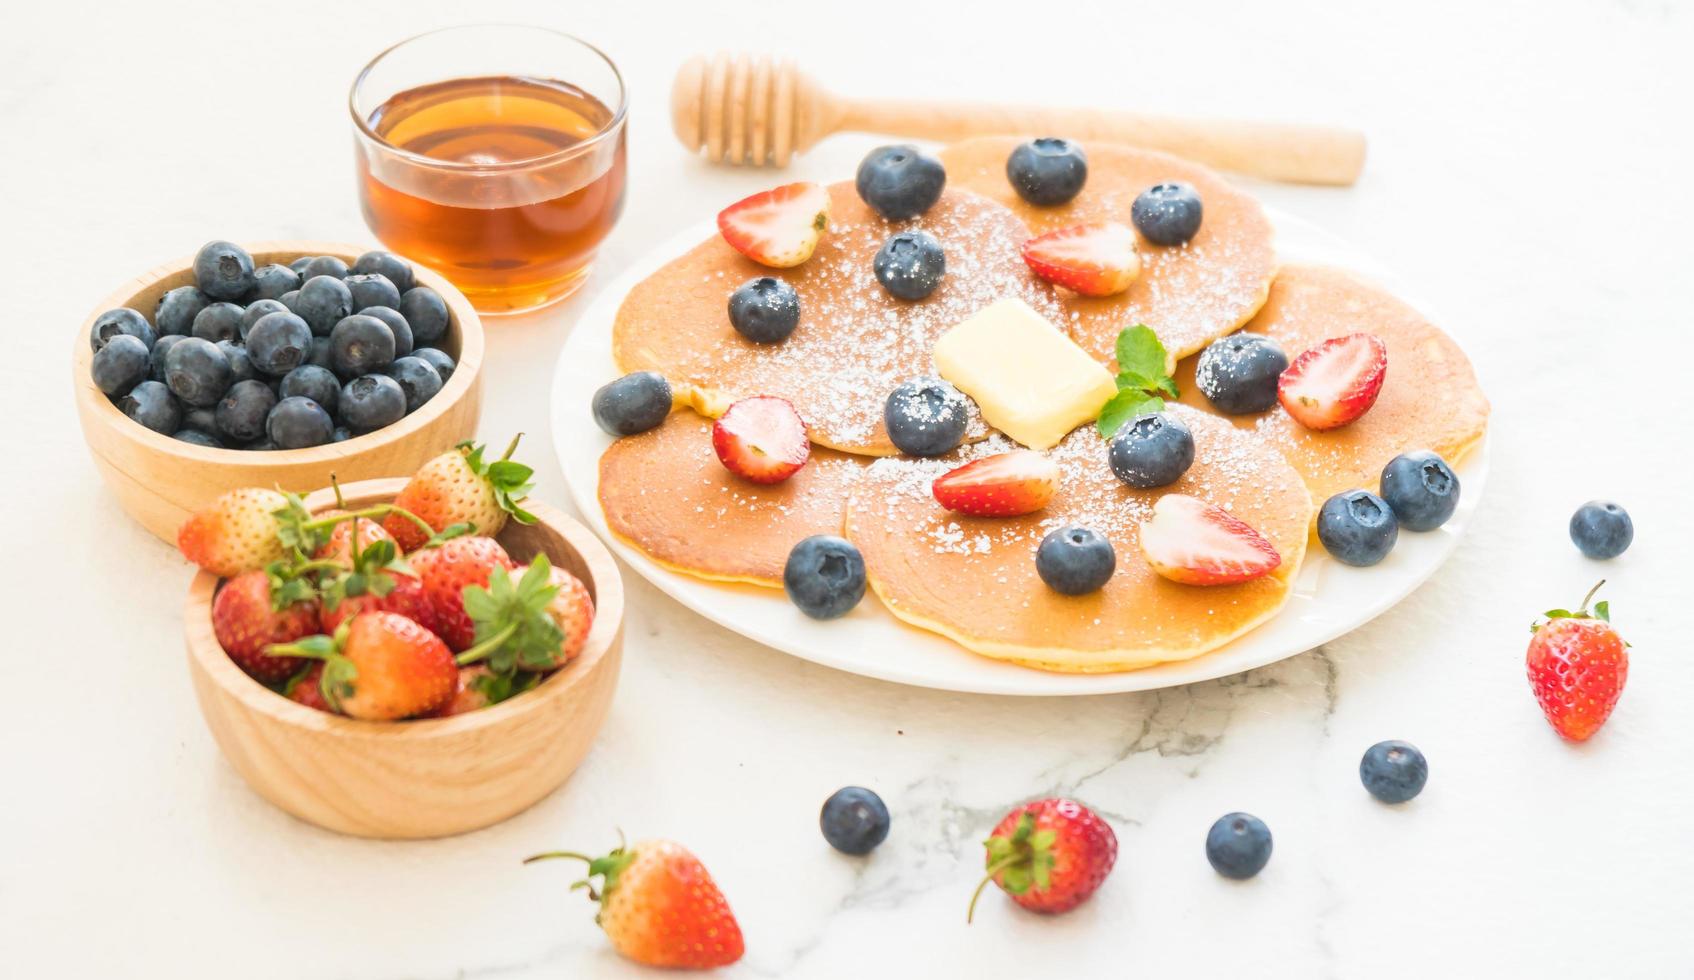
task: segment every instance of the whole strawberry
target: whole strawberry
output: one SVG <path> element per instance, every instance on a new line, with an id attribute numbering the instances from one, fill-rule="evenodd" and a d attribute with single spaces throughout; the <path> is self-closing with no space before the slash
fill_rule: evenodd
<path id="1" fill-rule="evenodd" d="M 1591 613 L 1588 605 L 1604 582 L 1600 582 L 1589 592 L 1576 612 L 1557 608 L 1546 613 L 1546 618 L 1532 626 L 1532 636 L 1526 656 L 1528 678 L 1535 697 L 1552 727 L 1564 738 L 1579 742 L 1587 740 L 1605 723 L 1619 699 L 1628 676 L 1628 647 L 1609 622 L 1609 602 L 1596 603 Z"/>
<path id="2" fill-rule="evenodd" d="M 335 523 L 329 532 L 326 540 L 313 554 L 314 558 L 331 561 L 350 567 L 356 554 L 365 551 L 372 544 L 383 540 L 394 541 L 393 536 L 378 522 L 370 518 L 356 517 Z M 349 512 L 336 508 L 314 515 L 315 520 L 344 516 Z"/>
<path id="3" fill-rule="evenodd" d="M 416 574 L 429 601 L 436 620 L 436 631 L 453 651 L 468 650 L 476 641 L 476 628 L 464 605 L 465 586 L 488 587 L 494 569 L 510 570 L 516 565 L 502 547 L 492 538 L 480 536 L 454 538 L 408 556 L 409 565 Z"/>
<path id="4" fill-rule="evenodd" d="M 387 612 L 364 612 L 343 625 L 333 637 L 318 635 L 270 648 L 272 653 L 324 660 L 320 688 L 325 701 L 334 709 L 349 716 L 369 720 L 395 720 L 431 713 L 446 704 L 456 693 L 459 673 L 451 653 L 437 636 L 407 618 Z"/>
<path id="5" fill-rule="evenodd" d="M 1090 897 L 1100 886 L 1116 862 L 1117 842 L 1111 827 L 1086 806 L 1068 799 L 1049 798 L 1022 805 L 1005 816 L 985 841 L 987 874 L 973 895 L 967 921 L 973 916 L 976 902 L 990 880 L 1021 906 L 1040 913 L 1065 913 Z"/>
<path id="6" fill-rule="evenodd" d="M 563 665 L 581 653 L 594 621 L 594 602 L 585 584 L 569 572 L 556 566 L 550 566 L 547 573 L 549 585 L 557 591 L 543 609 L 564 637 L 550 667 L 520 662 L 518 667 L 526 669 L 551 669 Z M 521 577 L 528 572 L 531 566 L 521 566 L 516 572 Z M 542 562 L 546 556 L 537 556 Z"/>
<path id="7" fill-rule="evenodd" d="M 320 628 L 319 607 L 309 588 L 297 589 L 274 574 L 263 571 L 249 571 L 238 574 L 223 584 L 212 602 L 211 619 L 216 638 L 226 653 L 242 670 L 262 683 L 275 684 L 286 680 L 304 667 L 304 661 L 294 657 L 272 656 L 265 651 L 273 644 L 286 643 L 318 632 Z"/>
<path id="8" fill-rule="evenodd" d="M 473 533 L 493 537 L 503 528 L 509 516 L 524 524 L 534 524 L 535 518 L 521 507 L 521 501 L 531 488 L 532 468 L 509 459 L 522 436 L 513 439 L 502 458 L 491 463 L 483 460 L 484 447 L 467 442 L 425 463 L 396 497 L 393 505 L 424 521 L 438 533 L 456 525 L 469 525 Z M 399 513 L 390 513 L 383 525 L 406 553 L 421 547 L 429 537 L 416 522 Z"/>
<path id="9" fill-rule="evenodd" d="M 323 695 L 321 683 L 324 666 L 323 661 L 312 661 L 308 667 L 292 677 L 281 691 L 285 697 L 305 706 L 328 713 L 335 712 Z"/>
<path id="10" fill-rule="evenodd" d="M 472 620 L 476 642 L 457 657 L 459 664 L 484 662 L 495 676 L 513 683 L 516 672 L 544 673 L 562 666 L 580 647 L 567 651 L 565 626 L 586 637 L 581 607 L 576 605 L 571 592 L 561 600 L 562 589 L 573 583 L 582 588 L 567 572 L 561 579 L 544 554 L 538 554 L 530 564 L 515 572 L 497 568 L 492 571 L 486 588 L 473 586 L 463 589 L 464 611 Z"/>
<path id="11" fill-rule="evenodd" d="M 524 863 L 553 858 L 567 858 L 588 862 L 588 877 L 572 887 L 587 887 L 589 896 L 601 904 L 597 920 L 618 952 L 637 963 L 666 968 L 709 969 L 738 962 L 745 950 L 741 930 L 725 898 L 702 863 L 684 847 L 671 841 L 655 840 L 617 849 L 597 859 L 573 852 L 551 852 L 530 857 Z M 601 877 L 598 887 L 591 879 Z"/>
<path id="12" fill-rule="evenodd" d="M 280 491 L 257 488 L 238 488 L 217 498 L 209 507 L 190 516 L 179 529 L 177 540 L 180 552 L 189 560 L 212 574 L 227 578 L 249 571 L 259 570 L 284 557 L 284 544 L 278 536 L 276 514 L 289 507 L 289 499 Z"/>

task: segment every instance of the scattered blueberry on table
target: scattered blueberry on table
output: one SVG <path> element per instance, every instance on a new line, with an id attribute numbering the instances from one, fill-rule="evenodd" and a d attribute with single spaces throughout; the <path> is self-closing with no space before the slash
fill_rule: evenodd
<path id="1" fill-rule="evenodd" d="M 1361 782 L 1371 795 L 1384 803 L 1397 804 L 1411 800 L 1421 792 L 1428 778 L 1428 764 L 1422 752 L 1411 744 L 1396 739 L 1375 743 L 1364 753 L 1359 768 Z"/>
<path id="2" fill-rule="evenodd" d="M 1219 874 L 1230 879 L 1243 880 L 1256 876 L 1268 863 L 1273 845 L 1271 832 L 1263 821 L 1251 814 L 1234 812 L 1219 818 L 1211 827 L 1206 837 L 1205 848 L 1207 859 Z"/>
<path id="3" fill-rule="evenodd" d="M 1595 500 L 1582 504 L 1570 519 L 1569 532 L 1572 541 L 1587 558 L 1604 560 L 1614 558 L 1626 551 L 1633 539 L 1633 523 L 1626 510 L 1614 502 Z"/>
<path id="4" fill-rule="evenodd" d="M 303 256 L 292 263 L 258 266 L 241 246 L 215 240 L 202 248 L 193 261 L 194 284 L 169 289 L 160 297 L 151 318 L 127 306 L 100 314 L 90 328 L 92 382 L 132 421 L 198 447 L 259 450 L 320 445 L 378 429 L 421 407 L 439 393 L 457 366 L 451 354 L 430 345 L 444 338 L 451 320 L 444 299 L 430 287 L 417 285 L 411 266 L 394 254 L 375 250 L 361 255 L 352 268 L 334 256 Z"/>
<path id="5" fill-rule="evenodd" d="M 827 842 L 839 852 L 856 856 L 868 854 L 885 840 L 890 830 L 891 820 L 889 811 L 883 800 L 874 792 L 863 787 L 849 786 L 837 791 L 824 802 L 820 815 L 820 827 Z"/>

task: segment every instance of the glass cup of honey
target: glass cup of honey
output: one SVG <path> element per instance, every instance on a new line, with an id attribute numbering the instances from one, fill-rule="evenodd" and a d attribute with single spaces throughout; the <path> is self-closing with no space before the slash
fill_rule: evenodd
<path id="1" fill-rule="evenodd" d="M 401 42 L 376 56 L 356 78 L 350 95 L 361 206 L 370 231 L 389 249 L 438 271 L 463 292 L 480 313 L 501 314 L 532 310 L 569 296 L 584 282 L 600 245 L 622 212 L 626 180 L 626 90 L 616 66 L 599 49 L 568 35 L 539 27 L 489 24 L 442 29 Z"/>

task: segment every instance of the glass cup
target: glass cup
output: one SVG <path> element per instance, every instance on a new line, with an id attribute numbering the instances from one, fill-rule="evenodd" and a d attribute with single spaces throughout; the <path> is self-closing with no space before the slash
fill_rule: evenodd
<path id="1" fill-rule="evenodd" d="M 402 42 L 377 55 L 356 78 L 350 95 L 361 206 L 370 230 L 387 248 L 442 273 L 484 314 L 516 313 L 552 303 L 573 293 L 586 277 L 600 245 L 621 214 L 626 186 L 625 120 L 628 96 L 617 68 L 601 51 L 575 37 L 542 28 L 517 25 L 474 25 L 437 30 Z"/>

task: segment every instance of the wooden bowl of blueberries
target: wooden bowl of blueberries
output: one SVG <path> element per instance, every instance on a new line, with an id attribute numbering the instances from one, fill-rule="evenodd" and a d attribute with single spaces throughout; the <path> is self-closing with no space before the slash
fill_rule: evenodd
<path id="1" fill-rule="evenodd" d="M 213 240 L 189 258 L 162 265 L 122 285 L 97 307 L 74 340 L 73 381 L 80 423 L 94 462 L 124 510 L 154 534 L 173 543 L 181 522 L 225 491 L 241 486 L 319 486 L 411 472 L 442 448 L 474 435 L 481 413 L 482 326 L 470 303 L 442 277 L 391 253 L 323 242 L 264 242 L 245 247 Z"/>

